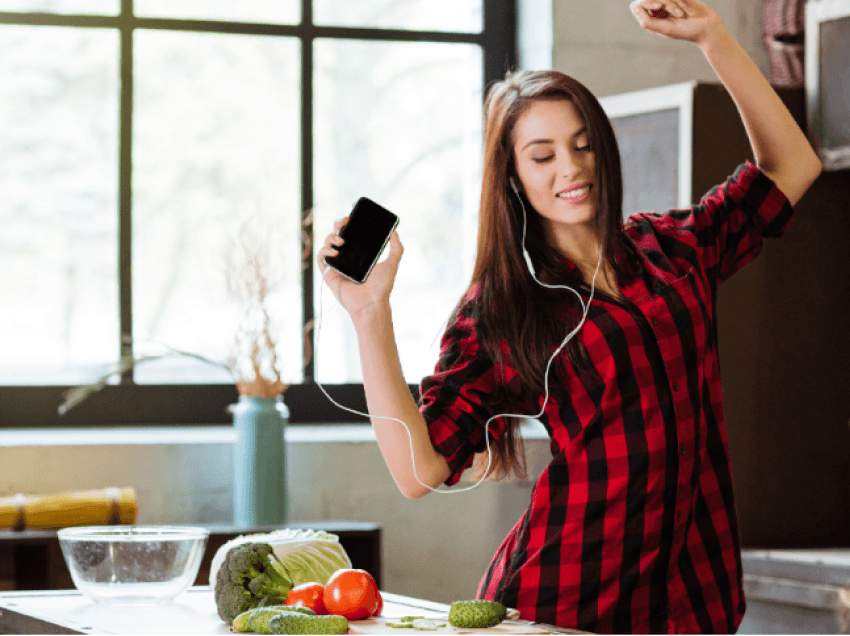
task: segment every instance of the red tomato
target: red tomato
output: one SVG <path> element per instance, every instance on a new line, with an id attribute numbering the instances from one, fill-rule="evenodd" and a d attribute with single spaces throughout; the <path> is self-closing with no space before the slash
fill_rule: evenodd
<path id="1" fill-rule="evenodd" d="M 364 570 L 356 569 L 340 569 L 333 574 L 325 585 L 323 599 L 326 611 L 330 614 L 342 615 L 350 620 L 359 620 L 367 618 L 372 615 L 374 611 L 379 610 L 378 592 L 376 583 L 371 575 Z"/>
<path id="2" fill-rule="evenodd" d="M 371 616 L 379 616 L 382 610 L 383 604 L 382 597 L 379 590 L 377 584 L 372 577 L 372 583 L 374 584 L 376 596 L 376 604 L 370 613 Z"/>
<path id="3" fill-rule="evenodd" d="M 305 583 L 292 588 L 283 604 L 308 608 L 312 610 L 318 615 L 323 615 L 327 614 L 323 599 L 324 591 L 324 587 L 318 583 Z"/>
<path id="4" fill-rule="evenodd" d="M 382 597 L 379 591 L 376 590 L 377 598 L 377 603 L 376 608 L 372 611 L 371 616 L 380 616 L 382 610 L 383 604 Z"/>

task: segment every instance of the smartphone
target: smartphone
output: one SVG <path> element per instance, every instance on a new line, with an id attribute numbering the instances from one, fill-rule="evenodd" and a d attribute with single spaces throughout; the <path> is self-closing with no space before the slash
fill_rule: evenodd
<path id="1" fill-rule="evenodd" d="M 368 277 L 390 239 L 399 222 L 398 216 L 366 197 L 361 197 L 349 215 L 349 220 L 338 234 L 346 241 L 339 247 L 337 255 L 324 258 L 325 264 L 356 283 L 363 283 Z"/>

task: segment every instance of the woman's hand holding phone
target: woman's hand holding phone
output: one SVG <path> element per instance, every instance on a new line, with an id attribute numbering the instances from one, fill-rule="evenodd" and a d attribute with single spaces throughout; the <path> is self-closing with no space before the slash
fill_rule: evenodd
<path id="1" fill-rule="evenodd" d="M 338 235 L 340 231 L 347 223 L 350 217 L 346 216 L 334 222 L 334 232 L 327 236 L 323 245 L 316 255 L 317 263 L 326 283 L 336 298 L 355 321 L 369 309 L 382 307 L 389 304 L 389 297 L 393 287 L 400 260 L 403 254 L 403 247 L 396 231 L 393 231 L 390 237 L 388 258 L 375 265 L 367 279 L 359 284 L 347 278 L 324 263 L 325 257 L 337 256 L 337 248 L 344 243 L 344 239 Z"/>

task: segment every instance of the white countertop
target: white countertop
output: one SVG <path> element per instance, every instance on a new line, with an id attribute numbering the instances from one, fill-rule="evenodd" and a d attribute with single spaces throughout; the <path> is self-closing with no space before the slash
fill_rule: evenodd
<path id="1" fill-rule="evenodd" d="M 70 590 L 0 593 L 0 633 L 55 633 L 110 634 L 178 634 L 182 635 L 203 634 L 232 634 L 230 626 L 224 623 L 217 613 L 212 591 L 208 586 L 196 586 L 181 595 L 172 603 L 154 606 L 113 606 L 94 603 L 75 590 Z M 382 592 L 384 603 L 382 616 L 396 618 L 414 613 L 425 616 L 445 616 L 449 609 L 448 605 Z"/>

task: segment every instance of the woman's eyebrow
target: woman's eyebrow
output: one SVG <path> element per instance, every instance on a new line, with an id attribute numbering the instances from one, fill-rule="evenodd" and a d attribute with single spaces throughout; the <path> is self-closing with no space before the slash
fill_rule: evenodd
<path id="1" fill-rule="evenodd" d="M 521 150 L 522 152 L 527 148 L 532 145 L 541 144 L 549 144 L 554 142 L 550 139 L 540 139 L 535 139 L 528 142 Z M 587 132 L 587 127 L 583 126 L 572 135 L 572 140 Z"/>

